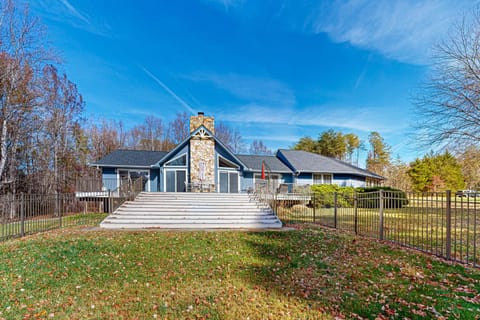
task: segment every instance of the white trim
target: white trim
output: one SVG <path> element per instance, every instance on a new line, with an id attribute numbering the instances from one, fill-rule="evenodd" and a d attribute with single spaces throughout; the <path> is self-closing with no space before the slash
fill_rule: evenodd
<path id="1" fill-rule="evenodd" d="M 220 193 L 220 172 L 227 173 L 228 181 L 227 183 L 228 191 L 227 193 L 231 193 L 230 190 L 230 173 L 236 173 L 237 175 L 237 193 L 240 193 L 240 175 L 239 171 L 232 168 L 227 168 L 223 169 L 224 168 L 217 170 L 218 174 L 217 179 L 217 192 Z"/>
<path id="2" fill-rule="evenodd" d="M 186 167 L 171 167 L 165 168 L 164 166 L 163 173 L 163 183 L 164 185 L 163 192 L 167 192 L 166 188 L 167 172 L 168 171 L 174 171 L 175 173 L 174 178 L 175 176 L 175 191 L 173 192 L 178 192 L 176 191 L 177 187 L 177 178 L 176 171 L 184 171 L 185 173 L 185 177 L 187 180 L 183 182 L 185 183 L 188 181 L 188 168 Z M 185 184 L 185 189 L 185 191 L 187 187 Z"/>
<path id="3" fill-rule="evenodd" d="M 216 158 L 216 162 L 217 160 L 216 167 L 219 169 L 236 170 L 240 170 L 240 166 L 239 166 L 233 162 L 227 159 L 223 156 L 217 153 Z M 225 161 L 228 163 L 229 163 L 235 167 L 231 168 L 233 167 L 220 167 L 219 162 L 220 161 L 220 157 Z"/>
<path id="4" fill-rule="evenodd" d="M 331 173 L 312 173 L 312 184 L 325 184 L 329 185 L 333 184 L 333 174 Z M 326 179 L 325 178 L 326 176 L 330 176 L 329 183 L 326 183 Z M 315 176 L 320 176 L 320 179 L 315 179 Z M 316 183 L 315 180 L 320 181 L 320 183 Z"/>
<path id="5" fill-rule="evenodd" d="M 162 166 L 162 167 L 175 168 L 181 168 L 188 167 L 189 160 L 188 153 L 189 152 L 185 152 L 165 162 Z M 186 158 L 186 164 L 184 165 L 179 165 L 171 166 L 167 165 L 168 163 L 173 161 L 179 158 L 183 157 L 184 155 Z"/>

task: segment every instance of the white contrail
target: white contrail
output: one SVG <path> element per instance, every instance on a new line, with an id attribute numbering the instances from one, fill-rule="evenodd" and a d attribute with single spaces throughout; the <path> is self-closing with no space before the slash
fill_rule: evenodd
<path id="1" fill-rule="evenodd" d="M 146 74 L 156 82 L 164 89 L 173 97 L 183 106 L 192 114 L 196 114 L 195 113 L 194 109 L 176 94 L 167 86 L 160 80 L 148 70 L 142 66 L 139 66 Z"/>
<path id="2" fill-rule="evenodd" d="M 85 22 L 85 23 L 90 25 L 91 24 L 89 20 L 83 15 L 67 0 L 60 0 L 65 7 L 75 16 Z"/>

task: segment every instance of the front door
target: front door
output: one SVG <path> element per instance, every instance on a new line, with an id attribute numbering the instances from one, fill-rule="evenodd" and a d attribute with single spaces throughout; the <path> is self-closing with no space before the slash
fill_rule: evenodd
<path id="1" fill-rule="evenodd" d="M 238 193 L 239 191 L 238 185 L 239 183 L 239 177 L 238 172 L 226 171 L 220 171 L 219 174 L 219 192 L 222 193 Z"/>
<path id="2" fill-rule="evenodd" d="M 186 170 L 182 169 L 178 169 L 180 170 L 166 170 L 165 189 L 166 192 L 185 192 L 186 190 Z"/>

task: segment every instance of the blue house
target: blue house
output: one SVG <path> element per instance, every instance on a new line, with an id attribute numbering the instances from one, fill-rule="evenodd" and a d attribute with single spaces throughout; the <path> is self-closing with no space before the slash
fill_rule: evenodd
<path id="1" fill-rule="evenodd" d="M 117 150 L 90 165 L 101 169 L 104 188 L 114 191 L 123 181 L 142 177 L 144 191 L 155 192 L 179 192 L 194 191 L 232 193 L 246 192 L 254 188 L 257 182 L 261 180 L 263 163 L 270 185 L 275 188 L 281 185 L 287 185 L 289 190 L 299 187 L 316 184 L 336 184 L 342 186 L 360 187 L 377 185 L 381 184 L 384 178 L 376 174 L 339 160 L 304 151 L 280 149 L 273 155 L 244 155 L 234 154 L 215 136 L 214 121 L 213 117 L 206 117 L 202 112 L 190 118 L 190 136 L 169 152 L 157 151 Z"/>

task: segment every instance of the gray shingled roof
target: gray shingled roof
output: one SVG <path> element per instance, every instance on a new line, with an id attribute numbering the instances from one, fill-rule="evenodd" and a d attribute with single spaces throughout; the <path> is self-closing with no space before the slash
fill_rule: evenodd
<path id="1" fill-rule="evenodd" d="M 277 152 L 282 154 L 293 168 L 298 172 L 307 172 L 347 174 L 351 174 L 379 179 L 384 179 L 383 177 L 364 169 L 352 165 L 336 159 L 300 150 L 292 150 L 282 149 Z"/>
<path id="2" fill-rule="evenodd" d="M 236 155 L 247 167 L 251 171 L 256 171 L 260 172 L 262 167 L 262 161 L 265 161 L 265 164 L 269 167 L 272 172 L 278 172 L 282 173 L 286 172 L 290 173 L 292 172 L 281 160 L 274 156 L 262 155 Z"/>
<path id="3" fill-rule="evenodd" d="M 105 156 L 99 160 L 91 164 L 91 166 L 110 167 L 118 166 L 119 167 L 149 167 L 155 164 L 163 158 L 168 152 L 162 151 L 155 151 L 133 150 L 116 150 L 111 153 Z"/>

